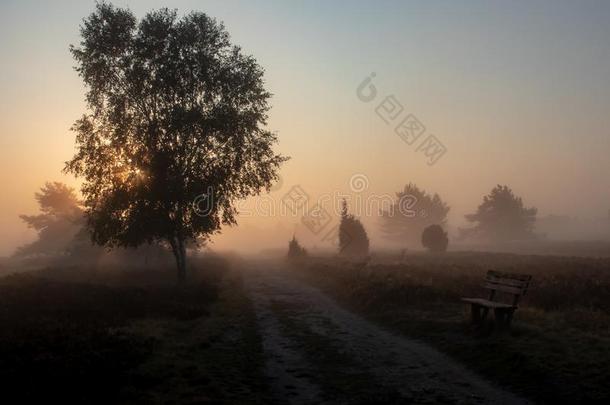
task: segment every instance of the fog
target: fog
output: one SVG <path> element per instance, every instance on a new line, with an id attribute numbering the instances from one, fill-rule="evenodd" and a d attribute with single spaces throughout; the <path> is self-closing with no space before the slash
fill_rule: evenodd
<path id="1" fill-rule="evenodd" d="M 316 5 L 303 5 L 296 14 L 288 5 L 260 6 L 242 3 L 239 12 L 223 2 L 207 2 L 205 11 L 225 22 L 233 38 L 265 68 L 265 83 L 273 94 L 267 127 L 278 135 L 277 151 L 291 158 L 280 170 L 281 181 L 269 192 L 239 204 L 238 224 L 211 238 L 212 249 L 255 251 L 284 247 L 294 233 L 310 248 L 333 248 L 303 225 L 301 216 L 279 214 L 283 196 L 296 185 L 306 192 L 312 205 L 322 197 L 329 212 L 344 197 L 353 200 L 370 198 L 384 200 L 412 182 L 429 193 L 437 193 L 450 207 L 446 225 L 453 249 L 458 229 L 468 225 L 464 216 L 472 213 L 496 184 L 508 185 L 527 207 L 537 207 L 536 234 L 550 240 L 608 240 L 610 193 L 607 178 L 610 122 L 606 110 L 610 95 L 607 73 L 610 66 L 606 7 L 597 12 L 569 3 L 560 4 L 552 13 L 533 13 L 525 5 L 505 4 L 486 9 L 461 8 L 456 5 L 420 5 L 416 14 L 405 4 L 392 3 L 382 7 L 358 2 L 350 13 L 331 5 L 323 15 L 315 14 Z M 78 41 L 78 24 L 92 7 L 88 2 L 64 9 L 47 4 L 25 4 L 2 4 L 0 47 L 4 62 L 0 68 L 3 90 L 0 96 L 0 173 L 3 190 L 0 209 L 0 255 L 10 256 L 16 248 L 37 239 L 18 216 L 38 212 L 33 194 L 48 181 L 62 181 L 78 190 L 82 181 L 61 172 L 72 155 L 75 135 L 69 128 L 84 110 L 83 88 L 67 46 Z M 354 207 L 353 213 L 363 221 L 374 249 L 402 248 L 405 243 L 386 241 L 380 233 L 378 207 Z M 445 147 L 445 153 L 432 164 L 420 146 L 431 135 Z M 397 128 L 412 115 L 425 131 L 412 143 Z M 276 22 L 262 29 L 255 20 L 244 16 L 270 12 Z M 133 1 L 128 4 L 138 16 L 149 9 L 148 3 Z M 365 179 L 366 187 L 355 192 L 349 182 L 355 176 Z M 276 213 L 253 209 L 258 204 L 274 205 Z M 317 15 L 315 25 L 304 24 L 302 15 Z M 36 46 L 22 46 L 12 38 L 25 38 Z M 176 1 L 171 6 L 189 10 L 188 2 Z M 28 26 L 16 22 L 28 16 Z M 334 209 L 332 225 L 339 219 Z M 367 99 L 374 87 L 375 98 Z"/>

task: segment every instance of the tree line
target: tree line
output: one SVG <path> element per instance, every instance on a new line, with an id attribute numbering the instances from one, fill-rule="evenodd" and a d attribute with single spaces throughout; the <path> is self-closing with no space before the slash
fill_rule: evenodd
<path id="1" fill-rule="evenodd" d="M 381 229 L 385 238 L 399 243 L 405 247 L 415 248 L 421 246 L 433 252 L 445 252 L 448 246 L 447 217 L 451 207 L 437 194 L 430 194 L 413 183 L 408 183 L 401 192 L 396 193 L 396 199 L 392 206 L 380 213 Z M 515 195 L 507 185 L 496 185 L 487 196 L 486 194 L 474 213 L 464 216 L 470 226 L 465 228 L 460 228 L 457 238 L 462 241 L 495 243 L 531 239 L 536 237 L 534 231 L 537 209 L 525 207 L 522 198 Z M 339 253 L 349 257 L 366 257 L 369 252 L 369 239 L 361 221 L 348 212 L 347 202 L 343 200 L 338 237 Z M 289 250 L 289 256 L 302 255 L 298 242 L 293 237 Z"/>
<path id="2" fill-rule="evenodd" d="M 103 252 L 92 244 L 83 204 L 78 198 L 75 190 L 60 182 L 48 182 L 35 195 L 40 211 L 38 215 L 21 215 L 22 220 L 39 234 L 37 240 L 18 249 L 15 256 L 23 257 L 31 255 L 66 255 L 95 257 Z M 397 193 L 394 206 L 380 213 L 381 231 L 385 238 L 399 243 L 406 247 L 415 248 L 420 245 L 432 251 L 441 252 L 446 250 L 449 243 L 446 228 L 450 206 L 437 194 L 429 194 L 411 182 L 401 192 Z M 525 207 L 521 198 L 516 196 L 508 186 L 497 185 L 485 197 L 474 213 L 464 216 L 473 226 L 460 229 L 457 238 L 464 241 L 477 241 L 500 242 L 531 239 L 535 237 L 534 230 L 537 209 Z M 348 205 L 345 199 L 342 203 L 340 224 L 337 239 L 340 254 L 350 257 L 367 256 L 369 251 L 369 239 L 363 223 L 348 211 Z M 289 245 L 289 256 L 302 256 L 306 253 L 294 236 Z M 397 207 L 406 195 L 415 202 L 408 211 Z M 152 243 L 153 249 L 163 249 L 163 243 Z"/>

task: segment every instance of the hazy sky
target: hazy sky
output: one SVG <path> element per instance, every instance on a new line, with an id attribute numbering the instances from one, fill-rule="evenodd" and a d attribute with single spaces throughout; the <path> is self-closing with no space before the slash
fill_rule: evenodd
<path id="1" fill-rule="evenodd" d="M 552 213 L 583 217 L 605 217 L 610 206 L 610 113 L 610 2 L 600 1 L 411 1 L 115 1 L 117 6 L 129 6 L 139 17 L 149 10 L 166 6 L 182 12 L 200 10 L 223 21 L 236 44 L 255 57 L 266 70 L 266 81 L 273 96 L 269 127 L 280 134 L 279 151 L 292 157 L 282 170 L 283 186 L 272 194 L 277 200 L 295 183 L 314 196 L 322 193 L 349 192 L 349 180 L 355 174 L 365 175 L 369 183 L 365 193 L 393 193 L 411 180 L 427 190 L 438 192 L 451 206 L 450 223 L 460 226 L 464 213 L 474 210 L 483 196 L 497 183 L 507 184 L 543 215 Z M 74 136 L 68 128 L 84 111 L 84 90 L 67 48 L 78 41 L 78 24 L 94 9 L 93 1 L 0 1 L 0 173 L 2 185 L 0 204 L 0 255 L 5 255 L 34 236 L 19 221 L 18 214 L 36 212 L 33 194 L 46 180 L 61 180 L 77 186 L 76 180 L 59 172 L 72 153 Z M 412 113 L 446 146 L 447 152 L 435 165 L 429 166 L 424 155 L 402 141 L 374 110 L 386 95 L 393 95 L 404 107 L 404 113 Z M 356 96 L 356 87 L 373 71 L 379 98 L 370 103 L 362 103 Z M 278 218 L 244 219 L 245 225 L 276 228 Z M 289 231 L 297 220 L 288 218 L 283 224 Z M 374 228 L 373 219 L 364 220 Z"/>

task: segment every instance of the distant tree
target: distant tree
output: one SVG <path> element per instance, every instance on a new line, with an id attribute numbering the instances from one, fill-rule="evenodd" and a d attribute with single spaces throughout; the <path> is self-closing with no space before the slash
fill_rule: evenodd
<path id="1" fill-rule="evenodd" d="M 348 257 L 359 258 L 368 256 L 369 250 L 369 240 L 366 232 L 361 222 L 348 212 L 347 202 L 343 200 L 342 205 L 341 218 L 339 228 L 339 244 L 340 254 Z"/>
<path id="2" fill-rule="evenodd" d="M 274 134 L 265 129 L 270 95 L 264 88 L 263 70 L 251 56 L 244 55 L 239 47 L 232 45 L 223 24 L 197 11 L 178 19 L 176 12 L 164 9 L 148 13 L 138 22 L 132 11 L 101 2 L 82 25 L 80 46 L 71 46 L 71 52 L 77 63 L 76 69 L 86 85 L 88 112 L 73 125 L 76 135 L 76 154 L 66 165 L 66 171 L 84 178 L 82 189 L 87 221 L 95 243 L 111 247 L 133 247 L 162 240 L 170 246 L 176 260 L 178 279 L 182 282 L 186 276 L 186 247 L 188 243 L 204 242 L 224 225 L 235 225 L 236 201 L 270 188 L 285 157 L 274 153 L 272 147 L 277 140 Z"/>
<path id="3" fill-rule="evenodd" d="M 537 208 L 525 208 L 521 198 L 514 195 L 511 189 L 505 185 L 498 185 L 492 189 L 491 193 L 483 198 L 483 202 L 474 214 L 466 215 L 466 219 L 470 222 L 475 224 L 472 228 L 460 230 L 463 238 L 471 238 L 480 240 L 499 241 L 520 240 L 534 238 L 533 231 L 536 219 Z"/>
<path id="4" fill-rule="evenodd" d="M 288 251 L 288 255 L 287 253 L 288 258 L 298 258 L 307 256 L 307 252 L 305 248 L 301 247 L 301 246 L 294 235 L 291 241 L 289 241 Z"/>
<path id="5" fill-rule="evenodd" d="M 58 182 L 48 182 L 34 195 L 39 205 L 40 214 L 34 215 L 20 215 L 20 217 L 27 225 L 38 233 L 38 240 L 17 249 L 16 256 L 39 255 L 51 255 L 64 254 L 68 252 L 74 239 L 78 235 L 84 224 L 83 211 L 79 200 L 74 190 L 65 184 Z"/>
<path id="6" fill-rule="evenodd" d="M 385 237 L 391 240 L 400 242 L 406 245 L 415 246 L 419 245 L 421 236 L 424 229 L 429 226 L 434 224 L 438 224 L 442 227 L 446 226 L 447 217 L 450 207 L 442 200 L 438 194 L 429 194 L 412 183 L 408 183 L 402 192 L 396 193 L 397 201 L 386 211 L 381 211 L 381 229 Z"/>
<path id="7" fill-rule="evenodd" d="M 431 225 L 425 228 L 422 234 L 421 239 L 422 245 L 430 251 L 433 252 L 446 252 L 448 245 L 448 238 L 447 234 L 440 225 L 434 224 L 436 225 Z"/>

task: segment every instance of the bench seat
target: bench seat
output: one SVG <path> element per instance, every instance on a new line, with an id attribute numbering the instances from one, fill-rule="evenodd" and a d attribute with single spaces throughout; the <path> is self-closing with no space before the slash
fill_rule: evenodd
<path id="1" fill-rule="evenodd" d="M 511 309 L 516 309 L 517 307 L 512 305 L 498 302 L 496 302 L 481 298 L 462 298 L 461 300 L 468 303 L 488 308 Z"/>

